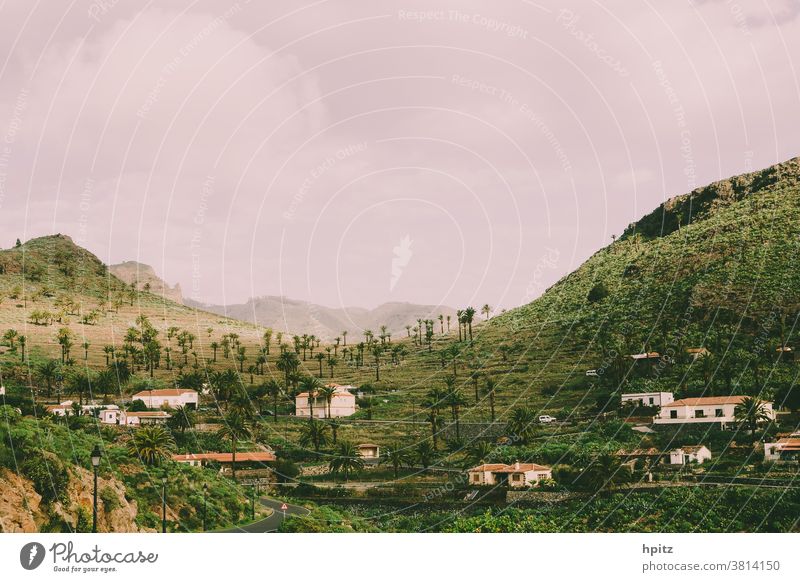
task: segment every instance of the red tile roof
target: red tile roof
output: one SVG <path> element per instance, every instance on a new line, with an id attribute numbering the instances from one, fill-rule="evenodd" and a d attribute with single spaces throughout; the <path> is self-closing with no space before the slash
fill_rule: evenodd
<path id="1" fill-rule="evenodd" d="M 166 397 L 173 396 L 179 396 L 186 393 L 196 393 L 196 391 L 189 389 L 158 389 L 156 390 L 147 390 L 141 391 L 133 395 L 132 398 L 153 396 L 156 397 L 162 396 Z"/>
<path id="2" fill-rule="evenodd" d="M 208 460 L 226 463 L 232 462 L 232 453 L 191 453 L 187 454 L 172 455 L 173 460 L 178 461 L 201 460 L 199 461 Z M 236 452 L 236 462 L 266 462 L 275 461 L 276 457 L 274 453 L 267 451 L 255 451 L 251 452 Z"/>
<path id="3" fill-rule="evenodd" d="M 674 401 L 674 402 L 662 405 L 662 408 L 689 406 L 723 405 L 730 404 L 739 405 L 746 396 L 740 395 L 734 396 L 705 397 L 691 398 L 686 398 Z"/>

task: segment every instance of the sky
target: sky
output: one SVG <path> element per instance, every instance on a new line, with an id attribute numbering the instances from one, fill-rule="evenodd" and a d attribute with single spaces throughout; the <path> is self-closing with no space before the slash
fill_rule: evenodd
<path id="1" fill-rule="evenodd" d="M 800 3 L 791 0 L 615 1 L 273 0 L 269 1 L 0 0 L 0 246 L 52 233 L 64 233 L 108 263 L 140 260 L 195 300 L 231 304 L 262 295 L 281 295 L 326 305 L 371 307 L 389 301 L 510 308 L 529 302 L 662 201 L 718 179 L 772 165 L 800 154 Z"/>

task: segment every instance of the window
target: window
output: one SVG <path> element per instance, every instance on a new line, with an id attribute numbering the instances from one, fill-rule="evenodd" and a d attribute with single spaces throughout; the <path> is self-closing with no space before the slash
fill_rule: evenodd
<path id="1" fill-rule="evenodd" d="M 654 399 L 655 398 L 651 397 L 649 399 L 649 404 L 652 405 L 654 404 Z"/>
<path id="2" fill-rule="evenodd" d="M 677 412 L 677 410 L 670 410 L 670 418 L 675 419 L 678 417 Z"/>
<path id="3" fill-rule="evenodd" d="M 479 474 L 475 473 L 477 474 L 473 474 L 472 477 L 473 482 L 479 482 L 480 478 Z"/>
<path id="4" fill-rule="evenodd" d="M 723 409 L 716 409 L 715 412 L 715 416 L 719 418 L 724 416 L 723 411 Z"/>
<path id="5" fill-rule="evenodd" d="M 705 417 L 704 410 L 700 409 L 696 409 L 698 410 L 695 410 L 695 418 L 703 418 Z"/>
<path id="6" fill-rule="evenodd" d="M 516 474 L 515 473 L 512 477 L 512 480 L 515 481 L 519 481 L 521 477 L 520 475 Z"/>

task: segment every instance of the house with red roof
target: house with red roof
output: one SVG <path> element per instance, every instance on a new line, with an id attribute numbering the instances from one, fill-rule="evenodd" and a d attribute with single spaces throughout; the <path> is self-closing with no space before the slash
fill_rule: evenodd
<path id="1" fill-rule="evenodd" d="M 510 465 L 499 463 L 480 465 L 467 470 L 468 483 L 471 485 L 480 486 L 506 485 L 513 488 L 521 488 L 537 486 L 541 480 L 552 478 L 552 471 L 551 467 L 530 463 L 522 463 L 518 461 Z"/>
<path id="2" fill-rule="evenodd" d="M 742 395 L 725 396 L 690 398 L 681 399 L 662 405 L 658 414 L 653 421 L 656 425 L 681 424 L 719 424 L 721 428 L 725 428 L 736 423 L 735 410 L 747 397 Z M 775 418 L 772 402 L 765 402 L 764 406 L 767 416 L 771 419 Z"/>

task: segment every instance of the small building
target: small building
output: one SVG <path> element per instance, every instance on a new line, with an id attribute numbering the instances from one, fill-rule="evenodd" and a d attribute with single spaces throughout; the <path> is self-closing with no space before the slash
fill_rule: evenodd
<path id="1" fill-rule="evenodd" d="M 499 463 L 493 464 L 484 464 L 467 470 L 468 481 L 470 485 L 482 486 L 503 485 L 514 488 L 532 487 L 538 485 L 540 481 L 552 478 L 552 471 L 550 467 L 540 465 L 532 463 L 521 463 L 517 461 L 511 465 Z"/>
<path id="2" fill-rule="evenodd" d="M 764 444 L 764 460 L 770 462 L 782 462 L 797 461 L 800 457 L 800 436 L 793 436 L 782 438 L 775 442 Z"/>
<path id="3" fill-rule="evenodd" d="M 141 412 L 121 411 L 119 418 L 119 425 L 136 427 L 140 426 L 165 424 L 173 416 L 165 411 L 157 410 L 159 411 L 145 411 Z"/>
<path id="4" fill-rule="evenodd" d="M 672 392 L 644 392 L 642 393 L 625 393 L 621 395 L 621 399 L 622 405 L 632 402 L 637 402 L 639 406 L 655 406 L 660 407 L 666 404 L 671 403 L 675 400 Z"/>
<path id="5" fill-rule="evenodd" d="M 357 445 L 358 455 L 364 459 L 376 459 L 380 458 L 380 449 L 379 445 L 375 444 L 367 443 Z"/>
<path id="6" fill-rule="evenodd" d="M 237 481 L 266 485 L 274 481 L 274 473 L 272 468 L 266 464 L 276 461 L 276 455 L 271 451 L 243 451 L 236 453 L 235 460 Z M 173 461 L 199 467 L 205 467 L 210 463 L 219 465 L 219 472 L 224 475 L 231 475 L 233 466 L 233 453 L 195 453 L 172 455 Z"/>
<path id="7" fill-rule="evenodd" d="M 117 405 L 112 405 L 100 411 L 99 415 L 99 419 L 102 424 L 116 425 L 120 424 L 120 420 L 122 412 Z"/>
<path id="8" fill-rule="evenodd" d="M 344 417 L 350 416 L 356 412 L 356 397 L 350 390 L 356 390 L 354 386 L 348 385 L 344 386 L 336 384 L 327 384 L 326 387 L 333 387 L 336 391 L 330 402 L 330 408 L 326 399 L 315 393 L 313 400 L 309 403 L 309 392 L 303 392 L 296 395 L 296 406 L 295 415 L 298 417 L 309 417 L 311 413 L 311 408 L 313 404 L 313 413 L 315 418 L 328 418 L 329 412 L 331 418 Z"/>
<path id="9" fill-rule="evenodd" d="M 685 352 L 691 357 L 693 361 L 695 361 L 703 357 L 710 356 L 711 352 L 707 348 L 703 347 L 697 348 L 686 348 Z"/>
<path id="10" fill-rule="evenodd" d="M 711 452 L 705 445 L 694 445 L 690 446 L 683 446 L 673 450 L 670 453 L 670 464 L 675 465 L 688 465 L 693 463 L 700 464 L 712 458 Z"/>
<path id="11" fill-rule="evenodd" d="M 737 396 L 705 397 L 680 399 L 662 406 L 658 414 L 653 420 L 654 424 L 664 425 L 669 424 L 719 424 L 723 429 L 735 423 L 735 409 L 748 397 L 739 395 Z M 775 415 L 771 402 L 764 402 L 765 410 L 770 419 L 774 419 Z"/>
<path id="12" fill-rule="evenodd" d="M 150 409 L 187 407 L 196 409 L 198 406 L 198 393 L 190 389 L 160 389 L 156 390 L 146 390 L 138 392 L 131 397 L 133 401 L 140 400 Z"/>
<path id="13" fill-rule="evenodd" d="M 636 361 L 652 362 L 661 358 L 661 355 L 657 352 L 643 352 L 645 353 L 633 354 L 629 354 L 628 357 Z"/>
<path id="14" fill-rule="evenodd" d="M 75 414 L 75 408 L 73 400 L 66 400 L 57 405 L 50 405 L 46 407 L 47 412 L 60 417 L 70 416 Z M 79 415 L 83 416 L 88 415 L 93 415 L 97 411 L 101 411 L 104 409 L 112 409 L 119 408 L 115 405 L 107 405 L 103 404 L 89 403 L 80 406 L 80 410 Z"/>

